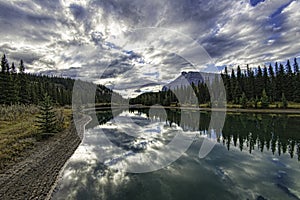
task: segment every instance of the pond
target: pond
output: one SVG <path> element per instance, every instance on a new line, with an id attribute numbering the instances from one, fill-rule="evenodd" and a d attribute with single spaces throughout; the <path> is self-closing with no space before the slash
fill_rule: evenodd
<path id="1" fill-rule="evenodd" d="M 54 199 L 89 199 L 127 200 L 179 199 L 255 199 L 259 200 L 268 199 L 300 199 L 300 117 L 291 115 L 251 114 L 243 114 L 227 113 L 225 123 L 222 131 L 210 128 L 211 112 L 196 112 L 172 109 L 161 112 L 149 109 L 132 109 L 130 110 L 121 110 L 113 115 L 111 111 L 102 111 L 97 113 L 98 119 L 91 122 L 85 134 L 84 140 L 70 159 L 63 172 L 63 176 L 59 183 L 59 188 L 54 195 Z M 172 147 L 163 152 L 164 147 L 170 145 L 176 136 L 180 134 L 186 136 L 187 141 L 191 141 L 187 149 L 181 143 L 176 146 L 184 149 L 179 156 L 172 151 Z M 199 149 L 207 139 L 215 146 L 204 158 L 199 157 Z M 197 119 L 201 120 L 197 123 L 192 123 Z M 140 163 L 146 163 L 143 167 Z"/>

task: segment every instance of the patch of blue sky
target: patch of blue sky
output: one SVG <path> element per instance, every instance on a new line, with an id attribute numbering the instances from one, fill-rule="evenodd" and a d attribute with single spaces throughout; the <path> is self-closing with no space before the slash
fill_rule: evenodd
<path id="1" fill-rule="evenodd" d="M 150 73 L 143 73 L 144 76 L 149 76 L 152 77 L 150 76 L 157 78 L 159 78 L 160 74 L 159 72 L 154 72 Z"/>
<path id="2" fill-rule="evenodd" d="M 264 2 L 266 0 L 250 0 L 250 2 L 251 6 L 255 7 L 256 6 L 260 3 Z"/>
<path id="3" fill-rule="evenodd" d="M 277 17 L 276 16 L 281 14 L 283 10 L 289 6 L 294 0 L 292 0 L 287 3 L 280 6 L 275 12 L 270 15 L 270 19 L 271 18 Z"/>

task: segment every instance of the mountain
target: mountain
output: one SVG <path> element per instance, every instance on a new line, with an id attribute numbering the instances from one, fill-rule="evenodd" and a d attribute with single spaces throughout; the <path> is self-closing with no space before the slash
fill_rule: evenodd
<path id="1" fill-rule="evenodd" d="M 168 84 L 164 86 L 163 85 L 162 91 L 167 91 L 170 89 L 174 89 L 182 87 L 180 86 L 185 86 L 190 85 L 193 83 L 194 85 L 198 85 L 198 83 L 203 83 L 208 78 L 209 80 L 213 80 L 215 75 L 214 74 L 198 72 L 194 72 L 190 71 L 191 72 L 182 72 L 180 76 L 173 81 Z"/>

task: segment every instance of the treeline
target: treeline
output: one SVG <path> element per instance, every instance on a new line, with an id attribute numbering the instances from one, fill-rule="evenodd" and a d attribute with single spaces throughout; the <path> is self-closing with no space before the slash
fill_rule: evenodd
<path id="1" fill-rule="evenodd" d="M 210 101 L 210 96 L 209 92 L 208 87 L 205 83 L 201 82 L 199 82 L 197 86 L 193 83 L 189 86 L 182 86 L 172 90 L 146 93 L 144 93 L 140 95 L 135 98 L 130 99 L 130 104 L 141 104 L 146 105 L 148 106 L 157 104 L 161 105 L 166 106 L 174 105 L 175 106 L 179 105 L 179 101 L 182 104 L 195 104 L 198 102 L 199 104 L 206 103 Z"/>
<path id="2" fill-rule="evenodd" d="M 49 95 L 54 104 L 59 106 L 70 105 L 72 104 L 72 97 L 73 87 L 75 80 L 69 78 L 55 77 L 51 77 L 43 75 L 31 74 L 25 73 L 25 66 L 23 60 L 20 61 L 17 67 L 13 61 L 10 65 L 7 58 L 4 53 L 1 60 L 0 83 L 0 104 L 10 105 L 19 104 L 32 104 L 39 105 L 43 100 L 45 93 Z M 81 85 L 84 85 L 84 89 L 88 88 L 92 89 L 97 86 L 96 92 L 95 101 L 97 103 L 109 103 L 111 100 L 112 90 L 109 89 L 102 85 L 97 85 L 88 82 L 80 81 Z M 84 93 L 78 97 L 84 99 Z"/>
<path id="3" fill-rule="evenodd" d="M 242 71 L 239 65 L 236 70 L 232 69 L 231 74 L 229 74 L 226 67 L 224 74 L 222 74 L 223 81 L 226 89 L 227 97 L 227 101 L 230 102 L 243 105 L 245 107 L 249 107 L 254 103 L 256 108 L 259 101 L 262 107 L 268 107 L 269 103 L 279 102 L 283 102 L 283 106 L 286 106 L 287 101 L 296 102 L 300 102 L 300 79 L 299 66 L 296 57 L 292 65 L 288 59 L 285 65 L 279 64 L 276 62 L 274 66 L 271 64 L 262 68 L 259 66 L 254 70 L 247 65 L 246 70 Z"/>
<path id="4" fill-rule="evenodd" d="M 292 65 L 288 59 L 285 65 L 276 63 L 274 65 L 265 66 L 262 68 L 259 66 L 254 69 L 250 68 L 248 64 L 245 70 L 243 70 L 238 66 L 236 70 L 232 69 L 230 74 L 226 67 L 221 76 L 223 83 L 220 82 L 218 75 L 204 82 L 199 82 L 197 85 L 193 83 L 189 86 L 182 86 L 172 90 L 147 93 L 142 94 L 137 97 L 130 100 L 130 104 L 136 104 L 151 105 L 158 104 L 166 106 L 178 106 L 179 104 L 202 104 L 206 103 L 210 107 L 211 94 L 218 98 L 218 92 L 222 92 L 219 88 L 220 84 L 224 84 L 226 92 L 226 97 L 227 103 L 238 104 L 245 108 L 267 108 L 272 103 L 279 107 L 279 105 L 284 108 L 286 108 L 289 102 L 300 102 L 300 79 L 299 66 L 296 57 Z"/>

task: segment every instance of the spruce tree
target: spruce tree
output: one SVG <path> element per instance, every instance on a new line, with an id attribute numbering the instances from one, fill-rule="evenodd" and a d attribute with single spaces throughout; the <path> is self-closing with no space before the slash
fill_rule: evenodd
<path id="1" fill-rule="evenodd" d="M 4 93 L 5 87 L 5 74 L 1 73 L 0 74 L 0 105 L 5 103 L 5 98 L 6 98 Z"/>
<path id="2" fill-rule="evenodd" d="M 235 104 L 236 102 L 236 91 L 239 91 L 236 86 L 236 83 L 237 85 L 236 77 L 234 69 L 232 69 L 230 80 L 231 89 L 232 99 L 234 102 Z"/>
<path id="3" fill-rule="evenodd" d="M 264 108 L 268 108 L 269 106 L 269 102 L 268 97 L 266 93 L 265 88 L 262 93 L 261 102 L 261 107 Z"/>
<path id="4" fill-rule="evenodd" d="M 246 91 L 246 94 L 249 100 L 250 99 L 254 99 L 256 97 L 255 92 L 255 79 L 253 70 L 249 68 L 248 64 L 247 66 L 247 71 L 248 81 L 249 87 L 249 91 Z M 247 94 L 248 93 L 248 96 Z"/>
<path id="5" fill-rule="evenodd" d="M 15 90 L 16 88 L 14 79 L 12 74 L 7 74 L 7 79 L 4 91 L 3 90 L 5 97 L 5 104 L 10 105 L 12 105 L 16 103 L 17 101 L 17 91 Z"/>
<path id="6" fill-rule="evenodd" d="M 22 75 L 23 74 L 25 73 L 25 68 L 23 60 L 20 60 L 19 71 Z"/>
<path id="7" fill-rule="evenodd" d="M 284 93 L 282 93 L 282 98 L 281 99 L 283 108 L 286 109 L 288 105 L 288 103 Z"/>
<path id="8" fill-rule="evenodd" d="M 225 74 L 223 76 L 223 80 L 227 94 L 227 101 L 232 101 L 232 91 L 231 87 L 230 76 L 228 74 L 227 67 L 225 67 Z M 200 89 L 199 87 L 199 90 L 200 91 L 203 91 L 201 90 Z"/>
<path id="9" fill-rule="evenodd" d="M 6 68 L 6 73 L 9 74 L 11 69 L 10 68 L 8 61 L 6 64 L 5 70 Z"/>
<path id="10" fill-rule="evenodd" d="M 255 77 L 255 86 L 256 84 L 255 91 L 255 95 L 259 97 L 261 97 L 263 89 L 264 89 L 264 82 L 262 70 L 260 66 L 258 66 L 257 71 L 257 73 Z"/>
<path id="11" fill-rule="evenodd" d="M 293 99 L 293 94 L 294 90 L 293 85 L 293 74 L 291 65 L 289 60 L 287 60 L 286 67 L 286 72 L 284 76 L 283 89 L 285 92 L 285 93 L 287 100 L 292 101 Z"/>
<path id="12" fill-rule="evenodd" d="M 36 118 L 38 118 L 37 123 L 38 128 L 39 126 L 39 131 L 42 133 L 53 133 L 57 132 L 57 121 L 55 113 L 53 110 L 51 97 L 46 93 L 44 96 L 42 103 L 41 101 L 40 110 L 40 115 Z"/>
<path id="13" fill-rule="evenodd" d="M 15 74 L 16 72 L 16 68 L 14 62 L 12 62 L 11 71 L 11 73 Z"/>
<path id="14" fill-rule="evenodd" d="M 241 103 L 242 108 L 246 108 L 247 106 L 247 98 L 244 92 L 243 93 L 240 101 Z"/>
<path id="15" fill-rule="evenodd" d="M 297 58 L 294 58 L 294 64 L 293 65 L 294 69 L 294 73 L 297 75 L 299 72 L 299 66 L 297 60 Z"/>
<path id="16" fill-rule="evenodd" d="M 1 62 L 1 72 L 4 73 L 6 72 L 6 69 L 8 62 L 6 58 L 6 57 L 5 53 L 2 57 Z"/>
<path id="17" fill-rule="evenodd" d="M 270 85 L 269 89 L 270 91 L 270 99 L 273 103 L 276 99 L 276 80 L 273 68 L 271 64 L 270 63 L 268 70 L 270 78 L 269 77 Z"/>
<path id="18" fill-rule="evenodd" d="M 19 96 L 20 102 L 24 104 L 28 104 L 30 103 L 29 90 L 29 85 L 28 76 L 24 73 L 25 71 L 25 67 L 23 62 L 21 59 L 19 67 L 20 74 L 19 75 L 19 81 L 20 85 L 19 90 Z"/>

